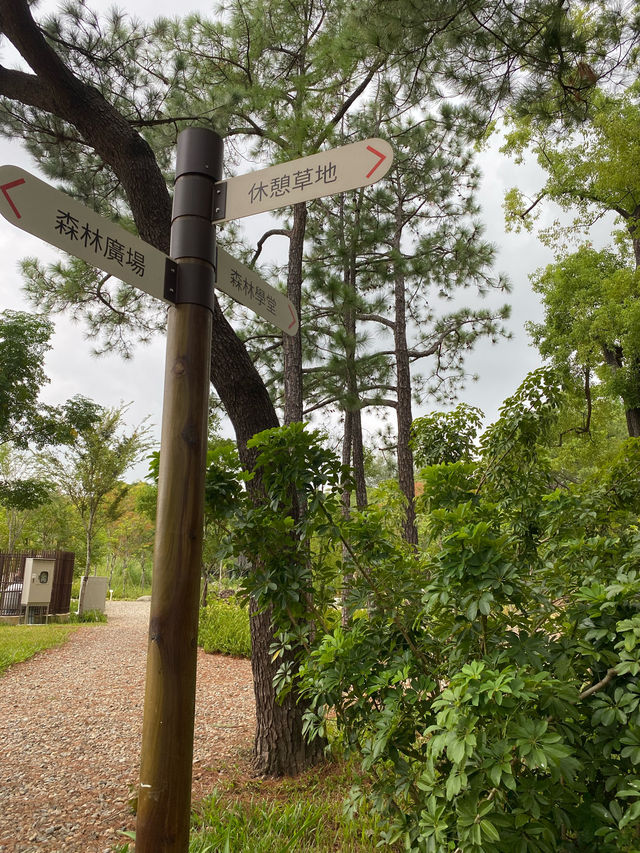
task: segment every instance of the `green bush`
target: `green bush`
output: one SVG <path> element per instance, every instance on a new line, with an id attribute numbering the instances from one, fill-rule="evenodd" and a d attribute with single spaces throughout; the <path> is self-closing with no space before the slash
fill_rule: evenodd
<path id="1" fill-rule="evenodd" d="M 636 853 L 640 847 L 640 534 L 638 530 L 640 439 L 628 440 L 616 458 L 591 479 L 554 489 L 544 437 L 553 423 L 555 391 L 539 373 L 525 382 L 515 397 L 505 402 L 501 419 L 484 435 L 479 463 L 454 462 L 424 470 L 425 550 L 412 553 L 383 530 L 375 506 L 341 524 L 349 543 L 354 577 L 349 594 L 353 610 L 366 600 L 369 616 L 320 637 L 301 667 L 299 684 L 310 705 L 304 721 L 308 734 L 324 733 L 328 720 L 336 725 L 345 752 L 359 756 L 372 781 L 368 790 L 354 791 L 353 809 L 364 803 L 390 822 L 381 838 L 420 853 Z"/>
<path id="2" fill-rule="evenodd" d="M 251 647 L 248 610 L 233 598 L 227 599 L 212 598 L 200 612 L 199 633 L 199 645 L 208 653 L 219 653 L 240 656 L 249 658 L 251 654 Z"/>
<path id="3" fill-rule="evenodd" d="M 71 612 L 69 621 L 72 623 L 105 623 L 108 621 L 105 613 L 99 610 L 87 610 L 82 613 L 78 613 L 74 611 Z"/>

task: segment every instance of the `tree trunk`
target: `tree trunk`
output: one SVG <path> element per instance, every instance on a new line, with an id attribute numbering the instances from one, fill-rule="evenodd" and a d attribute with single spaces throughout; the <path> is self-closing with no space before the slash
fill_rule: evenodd
<path id="1" fill-rule="evenodd" d="M 365 474 L 364 461 L 364 446 L 362 430 L 362 424 L 361 409 L 357 408 L 353 413 L 352 452 L 352 464 L 354 476 L 356 493 L 356 504 L 359 510 L 365 508 L 368 504 L 368 498 Z"/>
<path id="2" fill-rule="evenodd" d="M 640 408 L 630 408 L 625 411 L 628 433 L 630 437 L 640 437 Z"/>
<path id="3" fill-rule="evenodd" d="M 353 581 L 353 573 L 347 569 L 350 565 L 351 557 L 345 544 L 342 544 L 342 557 L 344 570 L 342 582 L 341 603 L 341 622 L 343 629 L 349 625 L 349 611 L 347 605 L 347 600 Z M 353 422 L 353 413 L 345 410 L 342 451 L 342 464 L 350 467 L 352 452 Z M 342 494 L 342 514 L 345 519 L 349 519 L 351 504 L 351 489 L 345 487 Z"/>
<path id="4" fill-rule="evenodd" d="M 92 554 L 93 524 L 93 519 L 89 518 L 85 532 L 86 538 L 86 560 L 84 572 L 81 580 L 78 604 L 78 613 L 81 614 L 84 612 L 84 604 L 86 593 L 86 587 L 88 578 L 90 573 Z"/>
<path id="5" fill-rule="evenodd" d="M 368 502 L 364 468 L 364 452 L 362 432 L 361 402 L 358 381 L 357 348 L 357 323 L 356 316 L 358 300 L 357 292 L 358 286 L 358 277 L 356 247 L 360 229 L 360 213 L 365 191 L 361 190 L 357 194 L 357 199 L 354 212 L 354 236 L 347 255 L 346 246 L 342 237 L 342 253 L 346 258 L 343 270 L 343 282 L 345 290 L 345 296 L 342 320 L 345 332 L 345 355 L 346 391 L 345 410 L 350 413 L 349 428 L 348 455 L 346 464 L 351 464 L 355 483 L 356 504 L 359 509 L 364 508 Z M 340 202 L 340 217 L 343 223 L 342 230 L 343 236 L 345 232 L 345 219 L 344 200 Z"/>
<path id="6" fill-rule="evenodd" d="M 406 304 L 405 279 L 401 269 L 396 268 L 394 277 L 395 297 L 395 313 L 394 336 L 397 380 L 397 456 L 399 484 L 406 501 L 406 510 L 403 522 L 403 536 L 409 544 L 417 546 L 418 540 L 415 512 L 415 491 L 413 454 L 410 445 L 410 435 L 412 420 L 411 379 L 406 328 Z M 399 255 L 402 232 L 402 202 L 399 200 L 396 212 L 396 230 L 393 247 Z"/>
<path id="7" fill-rule="evenodd" d="M 303 420 L 302 344 L 300 326 L 295 336 L 284 335 L 284 391 L 285 395 L 284 412 L 284 423 L 289 424 Z M 290 237 L 287 285 L 287 294 L 300 319 L 301 315 L 302 267 L 307 214 L 306 203 L 298 203 L 293 206 L 293 223 Z"/>
<path id="8" fill-rule="evenodd" d="M 269 649 L 275 638 L 269 612 L 257 613 L 253 600 L 250 604 L 251 620 L 252 666 L 256 707 L 256 729 L 253 760 L 255 773 L 262 776 L 294 775 L 320 756 L 317 748 L 310 749 L 306 744 L 302 732 L 302 709 L 296 705 L 297 694 L 294 689 L 281 706 L 277 703 L 273 686 L 274 665 L 269 654 Z M 247 448 L 247 440 L 258 432 L 279 426 L 276 413 L 266 388 L 243 346 L 223 316 L 217 305 L 214 314 L 214 333 L 212 359 L 212 381 L 234 425 L 240 459 L 245 470 L 250 471 L 254 469 L 256 453 Z M 264 498 L 259 479 L 254 477 L 247 485 L 252 500 L 258 505 Z M 239 373 L 244 377 L 242 383 L 236 382 Z"/>
<path id="9" fill-rule="evenodd" d="M 85 578 L 89 576 L 90 572 L 92 556 L 92 527 L 91 522 L 86 531 L 86 557 L 85 570 L 84 574 Z"/>
<path id="10" fill-rule="evenodd" d="M 270 611 L 259 612 L 253 599 L 250 603 L 250 623 L 252 647 L 252 667 L 256 700 L 257 718 L 254 755 L 254 771 L 257 775 L 274 777 L 296 775 L 321 760 L 324 753 L 324 742 L 318 738 L 308 744 L 302 735 L 302 719 L 305 706 L 297 700 L 295 691 L 290 692 L 281 703 L 276 698 L 272 680 L 281 661 L 273 662 L 269 651 L 273 636 Z"/>
<path id="11" fill-rule="evenodd" d="M 628 433 L 629 437 L 640 437 L 640 408 L 627 406 L 626 401 L 623 400 Z M 621 346 L 612 349 L 605 345 L 602 346 L 605 363 L 611 368 L 614 373 L 621 369 L 624 357 Z M 640 371 L 637 370 L 638 376 L 638 385 L 640 388 Z"/>

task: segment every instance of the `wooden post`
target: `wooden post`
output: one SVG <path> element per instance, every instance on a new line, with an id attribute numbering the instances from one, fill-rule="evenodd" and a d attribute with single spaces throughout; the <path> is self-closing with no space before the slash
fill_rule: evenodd
<path id="1" fill-rule="evenodd" d="M 215 182 L 222 178 L 222 138 L 203 128 L 189 128 L 179 135 L 171 235 L 171 254 L 178 266 L 175 307 L 169 309 L 156 530 L 136 835 L 136 853 L 187 853 L 189 841 L 199 602 L 204 510 L 204 484 L 206 460 L 213 294 L 215 275 L 215 230 L 211 224 Z"/>

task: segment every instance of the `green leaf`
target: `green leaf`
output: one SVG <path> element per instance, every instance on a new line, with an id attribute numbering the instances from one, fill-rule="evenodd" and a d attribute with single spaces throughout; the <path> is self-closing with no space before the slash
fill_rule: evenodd
<path id="1" fill-rule="evenodd" d="M 480 827 L 483 833 L 488 839 L 489 841 L 496 842 L 500 840 L 500 835 L 493 823 L 486 819 L 483 819 L 480 823 Z"/>

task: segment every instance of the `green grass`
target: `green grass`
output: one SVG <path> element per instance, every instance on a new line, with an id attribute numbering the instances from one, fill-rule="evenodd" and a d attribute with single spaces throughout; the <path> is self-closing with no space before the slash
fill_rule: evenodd
<path id="1" fill-rule="evenodd" d="M 200 615 L 198 643 L 207 653 L 219 653 L 247 657 L 251 657 L 251 646 L 248 610 L 236 602 L 234 598 L 226 599 L 211 598 L 206 607 L 201 609 Z"/>
<path id="2" fill-rule="evenodd" d="M 192 832 L 189 853 L 222 853 L 240 851 L 255 853 L 331 853 L 338 850 L 353 853 L 368 853 L 376 848 L 377 836 L 374 821 L 369 819 L 353 820 L 344 815 L 341 799 L 317 799 L 303 792 L 287 802 L 281 801 L 275 802 L 256 797 L 247 802 L 231 802 L 221 793 L 216 791 L 203 803 L 199 818 L 202 823 L 198 829 Z"/>
<path id="3" fill-rule="evenodd" d="M 53 624 L 49 625 L 0 625 L 0 675 L 6 671 L 11 665 L 26 660 L 42 650 L 63 644 L 67 639 L 69 635 L 77 627 L 67 624 Z"/>
<path id="4" fill-rule="evenodd" d="M 108 621 L 106 613 L 98 610 L 89 610 L 85 611 L 81 614 L 77 613 L 77 602 L 75 602 L 75 606 L 72 606 L 70 616 L 70 622 L 74 624 L 82 623 L 83 624 L 105 623 Z"/>
<path id="5" fill-rule="evenodd" d="M 357 775 L 348 764 L 325 764 L 293 779 L 267 780 L 240 778 L 221 783 L 211 795 L 195 807 L 192 817 L 189 853 L 338 853 L 370 853 L 375 849 L 387 853 L 400 848 L 385 846 L 376 847 L 379 837 L 377 819 L 371 815 L 348 817 L 344 814 L 343 804 Z M 130 845 L 125 842 L 114 849 L 119 853 L 130 853 Z"/>

